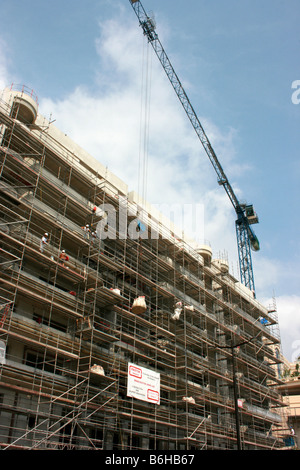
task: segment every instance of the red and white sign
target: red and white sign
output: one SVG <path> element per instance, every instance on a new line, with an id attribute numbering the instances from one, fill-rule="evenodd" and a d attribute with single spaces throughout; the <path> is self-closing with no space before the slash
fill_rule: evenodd
<path id="1" fill-rule="evenodd" d="M 129 364 L 129 375 L 136 378 L 141 379 L 142 377 L 142 368 L 135 366 L 131 364 Z"/>
<path id="2" fill-rule="evenodd" d="M 129 363 L 128 366 L 127 394 L 128 396 L 145 401 L 156 404 L 160 404 L 160 374 L 152 370 Z"/>

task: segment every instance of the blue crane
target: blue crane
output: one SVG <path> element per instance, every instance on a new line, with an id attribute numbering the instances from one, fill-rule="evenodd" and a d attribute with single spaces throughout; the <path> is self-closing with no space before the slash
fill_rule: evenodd
<path id="1" fill-rule="evenodd" d="M 241 282 L 252 291 L 255 297 L 255 290 L 252 261 L 251 250 L 258 251 L 260 248 L 258 239 L 250 225 L 258 223 L 258 218 L 254 210 L 253 205 L 240 203 L 237 198 L 205 132 L 175 71 L 162 45 L 156 32 L 156 26 L 154 20 L 146 13 L 140 0 L 129 0 L 143 30 L 144 34 L 153 48 L 182 105 L 212 164 L 217 174 L 219 185 L 223 186 L 236 212 L 237 218 L 235 223 L 237 240 Z"/>

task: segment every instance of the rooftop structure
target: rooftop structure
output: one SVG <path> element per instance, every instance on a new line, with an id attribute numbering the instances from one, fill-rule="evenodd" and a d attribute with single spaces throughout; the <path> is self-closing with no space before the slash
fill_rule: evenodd
<path id="1" fill-rule="evenodd" d="M 0 104 L 0 232 L 1 239 L 0 268 L 0 399 L 1 403 L 0 444 L 3 449 L 160 449 L 270 449 L 281 448 L 284 443 L 275 433 L 282 426 L 281 411 L 284 402 L 275 387 L 281 383 L 274 370 L 280 362 L 272 346 L 280 344 L 276 312 L 271 312 L 258 301 L 249 290 L 230 274 L 226 261 L 213 259 L 210 246 L 191 246 L 161 215 L 128 189 L 127 185 L 84 151 L 38 112 L 38 103 L 33 94 L 24 89 L 3 91 Z"/>

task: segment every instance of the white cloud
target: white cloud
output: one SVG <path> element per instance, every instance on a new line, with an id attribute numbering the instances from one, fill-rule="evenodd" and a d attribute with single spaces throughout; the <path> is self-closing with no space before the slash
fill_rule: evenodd
<path id="1" fill-rule="evenodd" d="M 297 258 L 291 260 L 289 259 L 279 260 L 278 258 L 265 256 L 260 252 L 255 258 L 255 273 L 256 283 L 259 287 L 260 295 L 263 297 L 267 297 L 271 288 L 276 295 L 281 295 L 284 290 L 287 292 L 297 292 L 300 280 L 300 275 Z M 274 291 L 278 289 L 278 293 Z"/>
<path id="2" fill-rule="evenodd" d="M 9 74 L 9 68 L 10 64 L 9 55 L 9 50 L 6 42 L 0 36 L 0 89 L 2 89 L 8 86 L 11 82 L 11 78 Z"/>
<path id="3" fill-rule="evenodd" d="M 276 298 L 277 309 L 278 313 L 280 331 L 283 353 L 288 360 L 295 361 L 300 355 L 300 296 L 296 295 L 287 296 L 283 295 Z"/>
<path id="4" fill-rule="evenodd" d="M 282 263 L 278 260 L 269 258 L 265 256 L 261 253 L 259 253 L 259 256 L 255 257 L 255 282 L 263 296 L 265 292 L 269 292 L 278 282 L 282 274 L 283 268 Z"/>
<path id="5" fill-rule="evenodd" d="M 274 258 L 270 258 L 258 255 L 255 259 L 254 271 L 255 277 L 255 285 L 258 286 L 259 299 L 266 306 L 272 305 L 273 300 L 269 298 L 269 292 L 273 291 L 274 298 L 276 303 L 280 337 L 281 337 L 282 351 L 285 357 L 290 361 L 294 361 L 300 354 L 300 296 L 296 295 L 291 295 L 281 294 L 286 288 L 280 286 L 290 286 L 290 291 L 293 292 L 292 280 L 296 288 L 299 283 L 299 279 L 298 266 L 293 266 L 293 261 L 287 260 L 284 262 Z M 279 293 L 275 291 L 281 289 Z"/>
<path id="6" fill-rule="evenodd" d="M 205 213 L 205 238 L 211 239 L 213 249 L 236 252 L 235 229 L 234 223 L 235 213 L 224 190 L 217 184 L 217 176 L 171 86 L 150 45 L 144 39 L 139 28 L 116 20 L 111 20 L 100 24 L 100 36 L 96 41 L 96 47 L 99 58 L 99 65 L 95 78 L 97 89 L 92 92 L 79 86 L 61 101 L 41 99 L 40 111 L 47 116 L 51 113 L 58 127 L 65 132 L 76 142 L 128 184 L 130 190 L 145 190 L 147 200 L 152 203 L 188 203 L 203 204 Z M 232 128 L 226 133 L 221 132 L 213 123 L 205 121 L 206 131 L 216 151 L 221 150 L 227 164 L 234 168 L 235 174 L 242 170 L 238 168 L 234 159 L 234 144 L 236 133 Z M 138 172 L 139 160 L 146 165 L 147 179 L 139 178 Z M 148 95 L 141 93 L 142 77 L 149 80 Z M 147 47 L 149 47 L 149 62 L 142 61 L 147 55 Z M 151 67 L 151 71 L 146 75 L 146 67 Z M 147 111 L 149 119 L 143 119 Z"/>

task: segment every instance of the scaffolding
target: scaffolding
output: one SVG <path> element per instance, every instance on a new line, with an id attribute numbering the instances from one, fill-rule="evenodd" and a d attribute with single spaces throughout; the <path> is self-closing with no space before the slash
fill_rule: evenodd
<path id="1" fill-rule="evenodd" d="M 55 129 L 52 124 L 36 112 L 37 103 L 25 89 L 6 90 L 0 103 L 0 229 L 1 241 L 0 264 L 0 344 L 2 351 L 0 366 L 0 444 L 2 449 L 27 449 L 184 450 L 237 449 L 237 430 L 244 449 L 277 449 L 284 445 L 275 432 L 282 426 L 281 412 L 283 401 L 276 388 L 280 381 L 273 369 L 281 363 L 272 346 L 280 344 L 276 316 L 256 300 L 229 272 L 227 263 L 222 260 L 213 260 L 208 247 L 193 248 L 148 210 L 140 206 L 138 199 L 94 161 L 84 158 L 80 150 Z M 128 396 L 128 366 L 130 362 L 160 375 L 160 404 Z M 115 227 L 106 226 L 106 236 L 100 237 L 97 229 L 107 215 L 98 207 L 114 209 Z M 132 304 L 140 295 L 146 300 L 146 311 L 142 314 L 133 313 Z M 238 410 L 234 394 L 235 386 L 238 394 Z M 136 236 L 128 236 L 129 226 Z M 233 344 L 236 373 L 233 368 Z M 48 243 L 41 244 L 43 234 Z M 60 257 L 64 249 L 66 258 Z"/>

